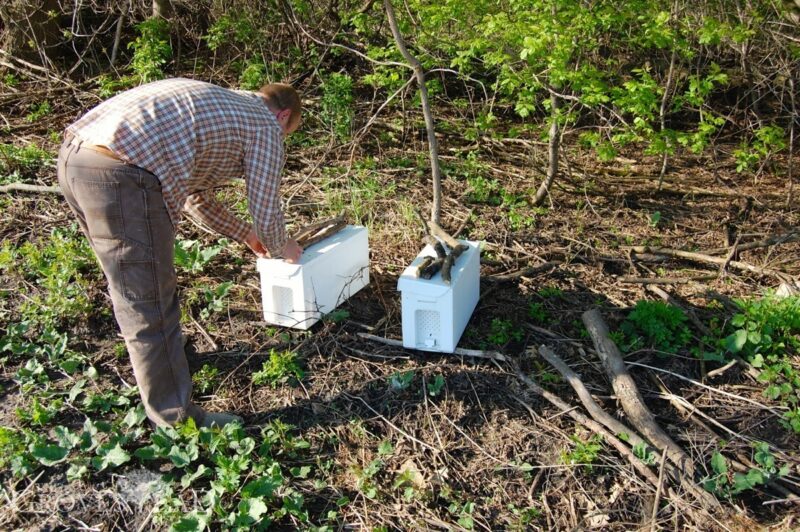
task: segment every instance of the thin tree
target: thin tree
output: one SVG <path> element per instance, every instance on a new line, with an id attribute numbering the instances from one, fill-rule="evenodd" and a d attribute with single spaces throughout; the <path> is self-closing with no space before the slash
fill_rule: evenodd
<path id="1" fill-rule="evenodd" d="M 433 186 L 433 202 L 431 214 L 431 221 L 438 226 L 440 222 L 442 197 L 441 186 L 441 174 L 438 155 L 438 145 L 435 133 L 435 127 L 429 101 L 427 89 L 425 82 L 425 72 L 420 62 L 408 50 L 398 26 L 394 10 L 390 0 L 383 0 L 389 24 L 398 48 L 400 52 L 411 67 L 415 75 L 419 87 L 421 103 L 425 120 L 429 147 Z"/>

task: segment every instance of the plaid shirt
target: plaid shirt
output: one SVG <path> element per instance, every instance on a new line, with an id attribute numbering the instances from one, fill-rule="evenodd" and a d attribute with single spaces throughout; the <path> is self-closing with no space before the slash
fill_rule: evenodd
<path id="1" fill-rule="evenodd" d="M 244 177 L 246 183 L 248 206 L 257 236 L 273 256 L 280 254 L 287 238 L 279 194 L 280 176 L 283 164 L 283 132 L 274 115 L 258 93 L 225 89 L 205 82 L 177 78 L 153 82 L 122 93 L 98 105 L 66 129 L 87 143 L 106 146 L 124 161 L 147 170 L 159 177 L 165 202 L 173 223 L 177 225 L 183 209 L 213 229 L 240 242 L 245 240 L 251 226 L 234 215 L 214 198 L 214 189 L 230 179 Z"/>

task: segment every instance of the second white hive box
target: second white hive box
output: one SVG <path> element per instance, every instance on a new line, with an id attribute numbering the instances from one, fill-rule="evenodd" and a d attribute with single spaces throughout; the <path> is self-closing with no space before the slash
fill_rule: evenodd
<path id="1" fill-rule="evenodd" d="M 369 256 L 368 233 L 365 227 L 348 225 L 336 234 L 305 249 L 299 263 L 291 264 L 279 259 L 257 259 L 257 269 L 260 273 L 264 319 L 269 323 L 300 329 L 308 329 L 325 314 L 330 312 L 369 283 Z"/>
<path id="2" fill-rule="evenodd" d="M 455 262 L 451 272 L 451 285 L 444 283 L 439 272 L 428 281 L 414 276 L 418 266 L 426 256 L 437 256 L 431 246 L 427 245 L 398 279 L 398 288 L 401 292 L 403 347 L 427 351 L 453 353 L 479 299 L 480 270 L 479 247 L 477 242 L 460 241 L 469 247 Z"/>

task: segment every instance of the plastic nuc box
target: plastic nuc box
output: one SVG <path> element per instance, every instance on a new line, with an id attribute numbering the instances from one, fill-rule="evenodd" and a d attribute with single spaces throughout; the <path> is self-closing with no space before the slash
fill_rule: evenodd
<path id="1" fill-rule="evenodd" d="M 431 279 L 427 280 L 415 276 L 417 268 L 425 256 L 437 257 L 434 249 L 428 244 L 398 279 L 398 289 L 401 293 L 403 347 L 426 351 L 453 353 L 479 299 L 480 270 L 479 247 L 477 242 L 460 241 L 470 248 L 458 257 L 451 271 L 451 284 L 445 284 L 441 277 L 441 272 L 437 272 Z"/>
<path id="2" fill-rule="evenodd" d="M 369 256 L 368 233 L 365 227 L 348 225 L 337 233 L 305 249 L 298 264 L 291 264 L 281 259 L 257 259 L 257 269 L 260 273 L 264 319 L 269 323 L 304 330 L 309 328 L 325 314 L 329 313 L 369 283 Z"/>

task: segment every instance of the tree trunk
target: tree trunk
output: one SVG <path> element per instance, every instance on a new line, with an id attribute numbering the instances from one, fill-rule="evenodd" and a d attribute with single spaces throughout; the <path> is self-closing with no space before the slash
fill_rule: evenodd
<path id="1" fill-rule="evenodd" d="M 435 133 L 435 129 L 425 82 L 425 74 L 421 64 L 408 50 L 398 26 L 394 10 L 390 0 L 383 0 L 391 30 L 399 50 L 414 71 L 419 86 L 421 103 L 423 108 L 429 145 L 431 167 L 433 183 L 433 203 L 431 217 L 432 222 L 439 224 L 441 215 L 441 175 L 438 154 L 438 145 Z"/>
<path id="2" fill-rule="evenodd" d="M 548 156 L 548 168 L 546 177 L 538 189 L 532 202 L 533 206 L 537 206 L 541 205 L 545 198 L 549 194 L 549 190 L 558 172 L 558 155 L 560 144 L 560 130 L 558 122 L 558 118 L 559 98 L 552 91 L 550 95 L 551 107 L 551 123 L 549 133 Z"/>

